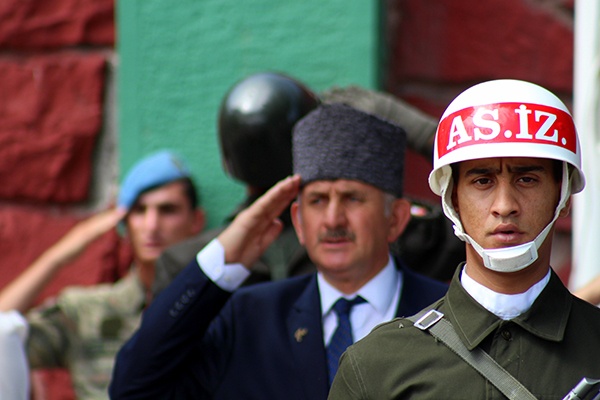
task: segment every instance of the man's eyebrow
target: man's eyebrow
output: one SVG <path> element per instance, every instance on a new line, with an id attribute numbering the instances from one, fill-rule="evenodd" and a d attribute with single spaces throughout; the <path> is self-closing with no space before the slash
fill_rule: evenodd
<path id="1" fill-rule="evenodd" d="M 327 192 L 319 190 L 312 189 L 310 190 L 304 190 L 304 192 L 303 193 L 305 197 L 313 197 L 318 196 L 322 196 Z"/>
<path id="2" fill-rule="evenodd" d="M 508 168 L 509 172 L 520 173 L 536 172 L 545 171 L 546 169 L 541 165 L 537 165 L 533 164 L 535 165 L 527 165 L 519 166 L 521 165 L 513 166 L 508 166 Z"/>
<path id="3" fill-rule="evenodd" d="M 347 190 L 338 191 L 340 195 L 346 197 L 355 197 L 366 196 L 366 192 L 362 191 L 363 190 L 351 189 L 349 189 Z"/>
<path id="4" fill-rule="evenodd" d="M 479 175 L 483 175 L 500 172 L 501 171 L 497 168 L 487 167 L 478 167 L 467 170 L 465 173 L 465 176 Z"/>
<path id="5" fill-rule="evenodd" d="M 357 189 L 351 188 L 349 189 L 345 189 L 335 190 L 335 193 L 343 197 L 353 196 L 357 196 L 365 193 L 364 191 Z M 305 197 L 317 197 L 330 196 L 330 190 L 324 190 L 314 189 L 309 191 L 305 191 Z"/>
<path id="6" fill-rule="evenodd" d="M 180 207 L 181 205 L 180 203 L 172 201 L 166 201 L 164 202 L 158 203 L 157 206 L 159 208 L 165 208 Z"/>

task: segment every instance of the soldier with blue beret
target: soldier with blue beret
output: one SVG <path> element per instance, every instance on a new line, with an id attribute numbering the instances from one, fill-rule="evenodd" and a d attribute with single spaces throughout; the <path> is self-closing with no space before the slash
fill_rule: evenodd
<path id="1" fill-rule="evenodd" d="M 151 154 L 139 161 L 128 171 L 121 185 L 117 207 L 101 212 L 77 224 L 58 242 L 46 251 L 26 270 L 0 292 L 0 310 L 15 310 L 22 313 L 21 319 L 29 331 L 26 347 L 30 367 L 34 369 L 60 367 L 69 368 L 77 399 L 106 399 L 108 385 L 117 351 L 138 327 L 142 312 L 152 299 L 152 286 L 155 280 L 155 261 L 165 248 L 199 233 L 204 226 L 204 214 L 198 204 L 198 197 L 191 173 L 182 158 L 172 151 L 162 150 Z M 28 312 L 36 296 L 65 265 L 84 250 L 95 240 L 120 223 L 124 226 L 126 237 L 131 245 L 133 260 L 129 273 L 116 282 L 83 287 L 67 287 L 52 301 Z"/>

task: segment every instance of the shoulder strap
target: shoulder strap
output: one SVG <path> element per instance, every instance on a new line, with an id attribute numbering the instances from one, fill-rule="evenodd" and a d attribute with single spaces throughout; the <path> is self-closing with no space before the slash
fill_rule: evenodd
<path id="1" fill-rule="evenodd" d="M 469 350 L 460 339 L 449 320 L 443 318 L 444 314 L 436 310 L 427 310 L 427 309 L 407 319 L 413 322 L 415 327 L 428 332 L 443 343 L 463 359 L 501 391 L 504 395 L 510 399 L 531 400 L 536 400 L 535 396 L 528 391 L 522 384 L 501 366 L 488 354 L 480 348 Z"/>

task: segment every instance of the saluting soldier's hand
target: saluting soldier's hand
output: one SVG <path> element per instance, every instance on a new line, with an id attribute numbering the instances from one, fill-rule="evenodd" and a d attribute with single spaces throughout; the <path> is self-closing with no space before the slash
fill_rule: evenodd
<path id="1" fill-rule="evenodd" d="M 217 237 L 225 251 L 225 263 L 240 263 L 248 268 L 253 265 L 282 231 L 283 225 L 278 217 L 298 194 L 301 179 L 299 175 L 294 175 L 279 182 L 247 208 L 238 214 L 234 221 Z"/>
<path id="2" fill-rule="evenodd" d="M 119 221 L 125 217 L 127 210 L 120 208 L 111 208 L 94 215 L 78 223 L 58 242 L 48 250 L 47 254 L 52 254 L 57 262 L 64 264 L 71 261 L 80 254 L 93 242 L 111 229 L 115 228 Z"/>

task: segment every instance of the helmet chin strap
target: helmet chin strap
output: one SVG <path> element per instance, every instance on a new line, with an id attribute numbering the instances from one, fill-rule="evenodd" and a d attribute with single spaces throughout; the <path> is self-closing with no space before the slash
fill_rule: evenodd
<path id="1" fill-rule="evenodd" d="M 519 245 L 510 247 L 491 249 L 484 249 L 467 234 L 465 233 L 460 219 L 453 206 L 451 197 L 453 184 L 450 166 L 444 171 L 444 175 L 441 180 L 442 184 L 442 203 L 444 212 L 454 223 L 454 232 L 457 237 L 467 243 L 471 244 L 478 254 L 482 257 L 485 267 L 496 272 L 503 272 L 507 273 L 520 271 L 535 262 L 538 257 L 538 250 L 546 238 L 565 205 L 570 195 L 570 180 L 569 169 L 567 163 L 563 162 L 563 167 L 561 189 L 561 197 L 556 209 L 552 220 L 538 235 L 533 241 Z"/>

